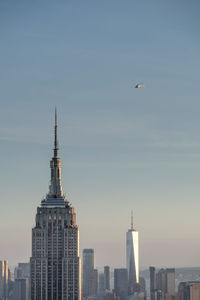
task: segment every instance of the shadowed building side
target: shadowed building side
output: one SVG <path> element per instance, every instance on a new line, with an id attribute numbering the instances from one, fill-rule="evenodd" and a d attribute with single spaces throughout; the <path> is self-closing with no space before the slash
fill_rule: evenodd
<path id="1" fill-rule="evenodd" d="M 123 268 L 119 268 L 121 269 L 114 269 L 114 291 L 116 294 L 120 299 L 121 300 L 125 300 L 127 298 L 128 292 L 128 274 L 127 269 Z"/>
<path id="2" fill-rule="evenodd" d="M 110 267 L 108 266 L 104 266 L 104 286 L 106 291 L 109 291 L 110 289 Z"/>
<path id="3" fill-rule="evenodd" d="M 155 300 L 154 291 L 156 288 L 156 280 L 155 267 L 151 266 L 149 267 L 150 277 L 150 300 Z"/>

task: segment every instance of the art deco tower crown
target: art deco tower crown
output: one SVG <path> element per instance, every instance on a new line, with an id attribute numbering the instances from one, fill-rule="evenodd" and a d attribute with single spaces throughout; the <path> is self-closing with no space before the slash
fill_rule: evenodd
<path id="1" fill-rule="evenodd" d="M 57 112 L 55 108 L 55 115 L 54 136 L 54 154 L 50 162 L 51 174 L 51 178 L 49 187 L 49 191 L 45 199 L 41 201 L 41 206 L 63 206 L 70 205 L 68 201 L 67 202 L 65 198 L 62 190 L 61 179 L 61 168 L 62 164 L 60 159 L 58 155 L 58 150 L 59 150 L 58 146 L 57 127 Z"/>
<path id="2" fill-rule="evenodd" d="M 61 180 L 61 161 L 58 155 L 57 122 L 57 114 L 55 109 L 54 143 L 54 151 L 53 156 L 50 162 L 51 174 L 51 179 L 49 187 L 49 191 L 45 198 L 37 209 L 35 224 L 32 230 L 32 255 L 30 259 L 31 267 L 31 300 L 81 300 L 81 275 L 80 268 L 79 245 L 79 229 L 76 223 L 76 215 L 73 207 L 65 198 L 62 191 Z"/>

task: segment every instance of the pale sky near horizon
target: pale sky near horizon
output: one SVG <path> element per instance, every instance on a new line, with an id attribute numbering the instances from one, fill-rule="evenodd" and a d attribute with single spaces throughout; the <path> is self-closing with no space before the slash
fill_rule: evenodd
<path id="1" fill-rule="evenodd" d="M 140 267 L 144 268 L 150 265 L 171 267 L 182 266 L 200 266 L 200 116 L 199 86 L 200 60 L 199 18 L 200 4 L 197 0 L 140 1 L 128 0 L 43 1 L 1 0 L 0 5 L 0 154 L 1 159 L 0 178 L 1 187 L 0 208 L 0 259 L 7 259 L 11 265 L 28 260 L 31 255 L 31 229 L 34 225 L 36 209 L 47 192 L 50 175 L 49 162 L 52 156 L 54 111 L 55 104 L 58 111 L 60 155 L 63 164 L 62 173 L 62 188 L 75 209 L 80 230 L 80 248 L 95 248 L 97 267 L 107 265 L 120 267 L 125 265 L 125 234 L 130 225 L 130 212 L 134 211 L 134 223 L 140 238 Z M 134 85 L 140 81 L 144 82 L 144 89 L 134 89 Z"/>

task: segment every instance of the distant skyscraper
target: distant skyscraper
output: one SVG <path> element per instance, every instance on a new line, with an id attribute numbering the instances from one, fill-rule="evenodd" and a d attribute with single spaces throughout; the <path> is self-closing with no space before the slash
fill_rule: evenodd
<path id="1" fill-rule="evenodd" d="M 175 269 L 173 268 L 170 268 L 166 269 L 166 282 L 167 294 L 171 295 L 175 295 Z"/>
<path id="2" fill-rule="evenodd" d="M 89 292 L 90 296 L 95 298 L 97 296 L 98 290 L 98 270 L 96 269 L 94 269 L 92 275 L 90 282 L 89 288 Z"/>
<path id="3" fill-rule="evenodd" d="M 110 268 L 109 266 L 105 266 L 104 269 L 104 286 L 105 290 L 109 291 L 110 289 Z"/>
<path id="4" fill-rule="evenodd" d="M 145 292 L 146 294 L 146 282 L 144 277 L 140 277 L 139 280 L 139 291 L 141 292 Z"/>
<path id="5" fill-rule="evenodd" d="M 128 293 L 128 274 L 127 269 L 121 268 L 119 269 L 114 269 L 114 290 L 116 294 L 116 295 L 120 297 L 120 300 L 124 300 L 127 297 Z"/>
<path id="6" fill-rule="evenodd" d="M 8 262 L 4 260 L 2 261 L 0 261 L 0 300 L 7 300 L 8 294 Z"/>
<path id="7" fill-rule="evenodd" d="M 150 268 L 149 266 L 150 276 L 150 296 L 151 300 L 155 300 L 154 291 L 156 288 L 156 278 L 155 271 L 155 267 L 151 266 Z"/>
<path id="8" fill-rule="evenodd" d="M 25 288 L 28 292 L 28 299 L 30 299 L 30 294 L 31 296 L 30 289 L 30 263 L 18 263 L 18 265 L 15 269 L 14 274 L 15 279 L 14 286 L 14 296 L 18 299 L 20 299 L 21 292 L 23 294 L 23 298 L 27 296 L 24 295 L 26 295 Z M 22 279 L 27 279 L 25 280 L 21 280 Z M 16 300 L 15 297 L 14 300 Z M 18 280 L 19 278 L 20 280 Z"/>
<path id="9" fill-rule="evenodd" d="M 103 299 L 105 294 L 104 278 L 104 273 L 100 273 L 99 276 L 98 291 L 98 299 Z"/>
<path id="10" fill-rule="evenodd" d="M 178 291 L 177 299 L 184 300 L 195 300 L 200 299 L 200 282 L 198 281 L 191 281 L 187 282 L 182 282 L 179 284 Z"/>
<path id="11" fill-rule="evenodd" d="M 128 272 L 128 286 L 129 294 L 133 293 L 135 285 L 139 283 L 139 247 L 138 242 L 139 244 L 138 237 L 138 233 L 133 227 L 133 216 L 131 213 L 131 227 L 126 234 L 126 264 Z"/>
<path id="12" fill-rule="evenodd" d="M 83 286 L 83 295 L 86 299 L 88 296 L 92 296 L 91 293 L 92 282 L 93 278 L 94 266 L 94 249 L 83 249 Z"/>
<path id="13" fill-rule="evenodd" d="M 167 269 L 160 269 L 158 273 L 156 275 L 156 287 L 157 289 L 162 291 L 164 294 L 175 295 L 175 269 L 173 268 L 169 268 Z"/>
<path id="14" fill-rule="evenodd" d="M 8 280 L 8 300 L 15 300 L 14 297 L 14 281 L 10 280 L 9 282 Z"/>
<path id="15" fill-rule="evenodd" d="M 18 263 L 18 265 L 15 269 L 14 273 L 15 277 L 15 279 L 28 278 L 30 277 L 30 263 Z"/>
<path id="16" fill-rule="evenodd" d="M 19 279 L 16 279 L 14 285 L 14 300 L 28 300 L 29 298 L 29 282 L 28 278 L 23 278 Z"/>
<path id="17" fill-rule="evenodd" d="M 32 230 L 32 256 L 30 260 L 31 266 L 31 300 L 80 300 L 81 295 L 80 274 L 79 241 L 79 232 L 78 227 L 76 224 L 76 215 L 74 209 L 65 197 L 62 191 L 61 180 L 61 161 L 58 155 L 57 126 L 57 115 L 55 110 L 55 127 L 54 154 L 50 163 L 51 173 L 51 180 L 49 188 L 49 191 L 44 200 L 41 201 L 41 206 L 37 208 L 36 221 L 35 227 Z"/>

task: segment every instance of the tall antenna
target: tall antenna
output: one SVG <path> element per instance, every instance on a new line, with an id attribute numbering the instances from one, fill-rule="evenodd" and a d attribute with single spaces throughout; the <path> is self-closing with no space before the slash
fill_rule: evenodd
<path id="1" fill-rule="evenodd" d="M 58 147 L 57 132 L 57 110 L 55 106 L 55 120 L 54 135 L 54 157 L 57 157 L 58 153 Z"/>
<path id="2" fill-rule="evenodd" d="M 133 210 L 131 210 L 131 230 L 133 230 Z"/>

